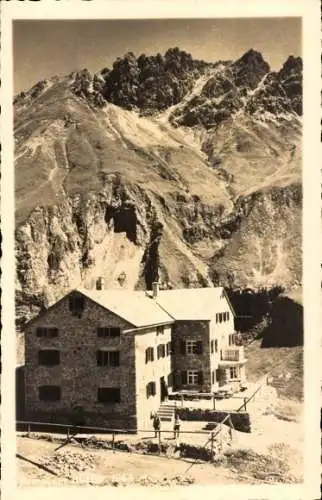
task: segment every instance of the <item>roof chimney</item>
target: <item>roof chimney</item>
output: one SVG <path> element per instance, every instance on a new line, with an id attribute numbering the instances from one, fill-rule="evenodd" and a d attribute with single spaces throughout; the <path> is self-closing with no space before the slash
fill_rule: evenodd
<path id="1" fill-rule="evenodd" d="M 100 277 L 96 280 L 96 290 L 102 290 L 103 288 L 103 279 L 104 278 Z"/>
<path id="2" fill-rule="evenodd" d="M 158 296 L 159 290 L 159 282 L 153 282 L 152 284 L 153 298 L 156 298 Z"/>

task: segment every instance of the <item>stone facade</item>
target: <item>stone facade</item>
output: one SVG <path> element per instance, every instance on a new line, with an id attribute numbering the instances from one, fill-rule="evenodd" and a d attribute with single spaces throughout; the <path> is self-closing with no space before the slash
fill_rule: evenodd
<path id="1" fill-rule="evenodd" d="M 173 349 L 174 353 L 172 357 L 172 370 L 174 374 L 174 384 L 175 390 L 189 389 L 193 390 L 197 390 L 201 392 L 210 392 L 211 388 L 210 357 L 209 332 L 209 321 L 178 321 L 173 328 Z M 190 371 L 196 371 L 201 374 L 203 379 L 194 384 L 189 382 L 184 374 Z M 193 353 L 187 352 L 186 346 L 189 341 L 200 343 L 201 347 L 201 352 L 197 353 Z"/>
<path id="2" fill-rule="evenodd" d="M 125 330 L 131 327 L 127 322 L 86 298 L 82 317 L 74 316 L 69 309 L 69 299 L 66 297 L 30 323 L 25 333 L 25 348 L 26 370 L 25 380 L 26 402 L 26 418 L 32 420 L 52 421 L 70 423 L 74 415 L 74 407 L 84 407 L 85 424 L 90 425 L 136 427 L 136 380 L 134 338 L 133 333 L 123 333 L 118 337 L 113 338 L 97 337 L 97 327 L 118 327 Z M 115 367 L 97 366 L 96 351 L 102 349 L 120 350 L 120 365 Z M 38 350 L 54 348 L 60 350 L 60 363 L 55 366 L 38 366 Z M 97 392 L 99 387 L 111 387 L 120 388 L 121 403 L 101 403 L 97 401 Z M 61 397 L 59 401 L 40 401 L 38 393 L 39 386 L 52 385 L 61 387 Z M 58 336 L 53 338 L 37 337 L 37 327 L 58 327 Z"/>

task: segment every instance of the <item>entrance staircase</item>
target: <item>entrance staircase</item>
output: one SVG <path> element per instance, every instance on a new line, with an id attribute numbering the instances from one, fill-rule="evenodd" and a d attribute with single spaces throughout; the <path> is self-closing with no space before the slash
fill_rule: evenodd
<path id="1" fill-rule="evenodd" d="M 175 405 L 168 402 L 164 402 L 166 403 L 161 403 L 161 404 L 157 413 L 159 417 L 162 422 L 168 422 L 172 423 L 174 419 L 175 413 Z"/>

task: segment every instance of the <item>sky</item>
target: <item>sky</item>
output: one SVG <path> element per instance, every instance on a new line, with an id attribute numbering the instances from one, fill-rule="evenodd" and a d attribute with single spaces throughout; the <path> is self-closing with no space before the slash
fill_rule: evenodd
<path id="1" fill-rule="evenodd" d="M 264 58 L 270 65 L 272 70 L 278 70 L 289 55 L 301 56 L 301 20 L 297 18 L 254 18 L 240 19 L 193 19 L 129 20 L 101 20 L 13 21 L 14 93 L 28 89 L 40 80 L 57 75 L 64 75 L 76 70 L 87 68 L 92 73 L 111 66 L 114 60 L 129 51 L 134 52 L 137 56 L 141 53 L 149 54 L 164 53 L 168 48 L 177 46 L 181 49 L 191 53 L 193 57 L 211 62 L 236 59 L 251 48 L 262 53 Z"/>

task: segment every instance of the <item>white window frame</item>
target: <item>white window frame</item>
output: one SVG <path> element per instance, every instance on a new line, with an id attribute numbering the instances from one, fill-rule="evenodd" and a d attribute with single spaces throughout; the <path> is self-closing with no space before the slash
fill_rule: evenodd
<path id="1" fill-rule="evenodd" d="M 185 346 L 186 354 L 194 354 L 196 353 L 197 345 L 198 340 L 186 340 Z"/>
<path id="2" fill-rule="evenodd" d="M 229 368 L 230 380 L 234 380 L 239 378 L 239 371 L 237 366 L 233 366 Z"/>
<path id="3" fill-rule="evenodd" d="M 187 373 L 187 385 L 198 385 L 199 377 L 199 371 L 197 370 L 188 370 Z"/>

